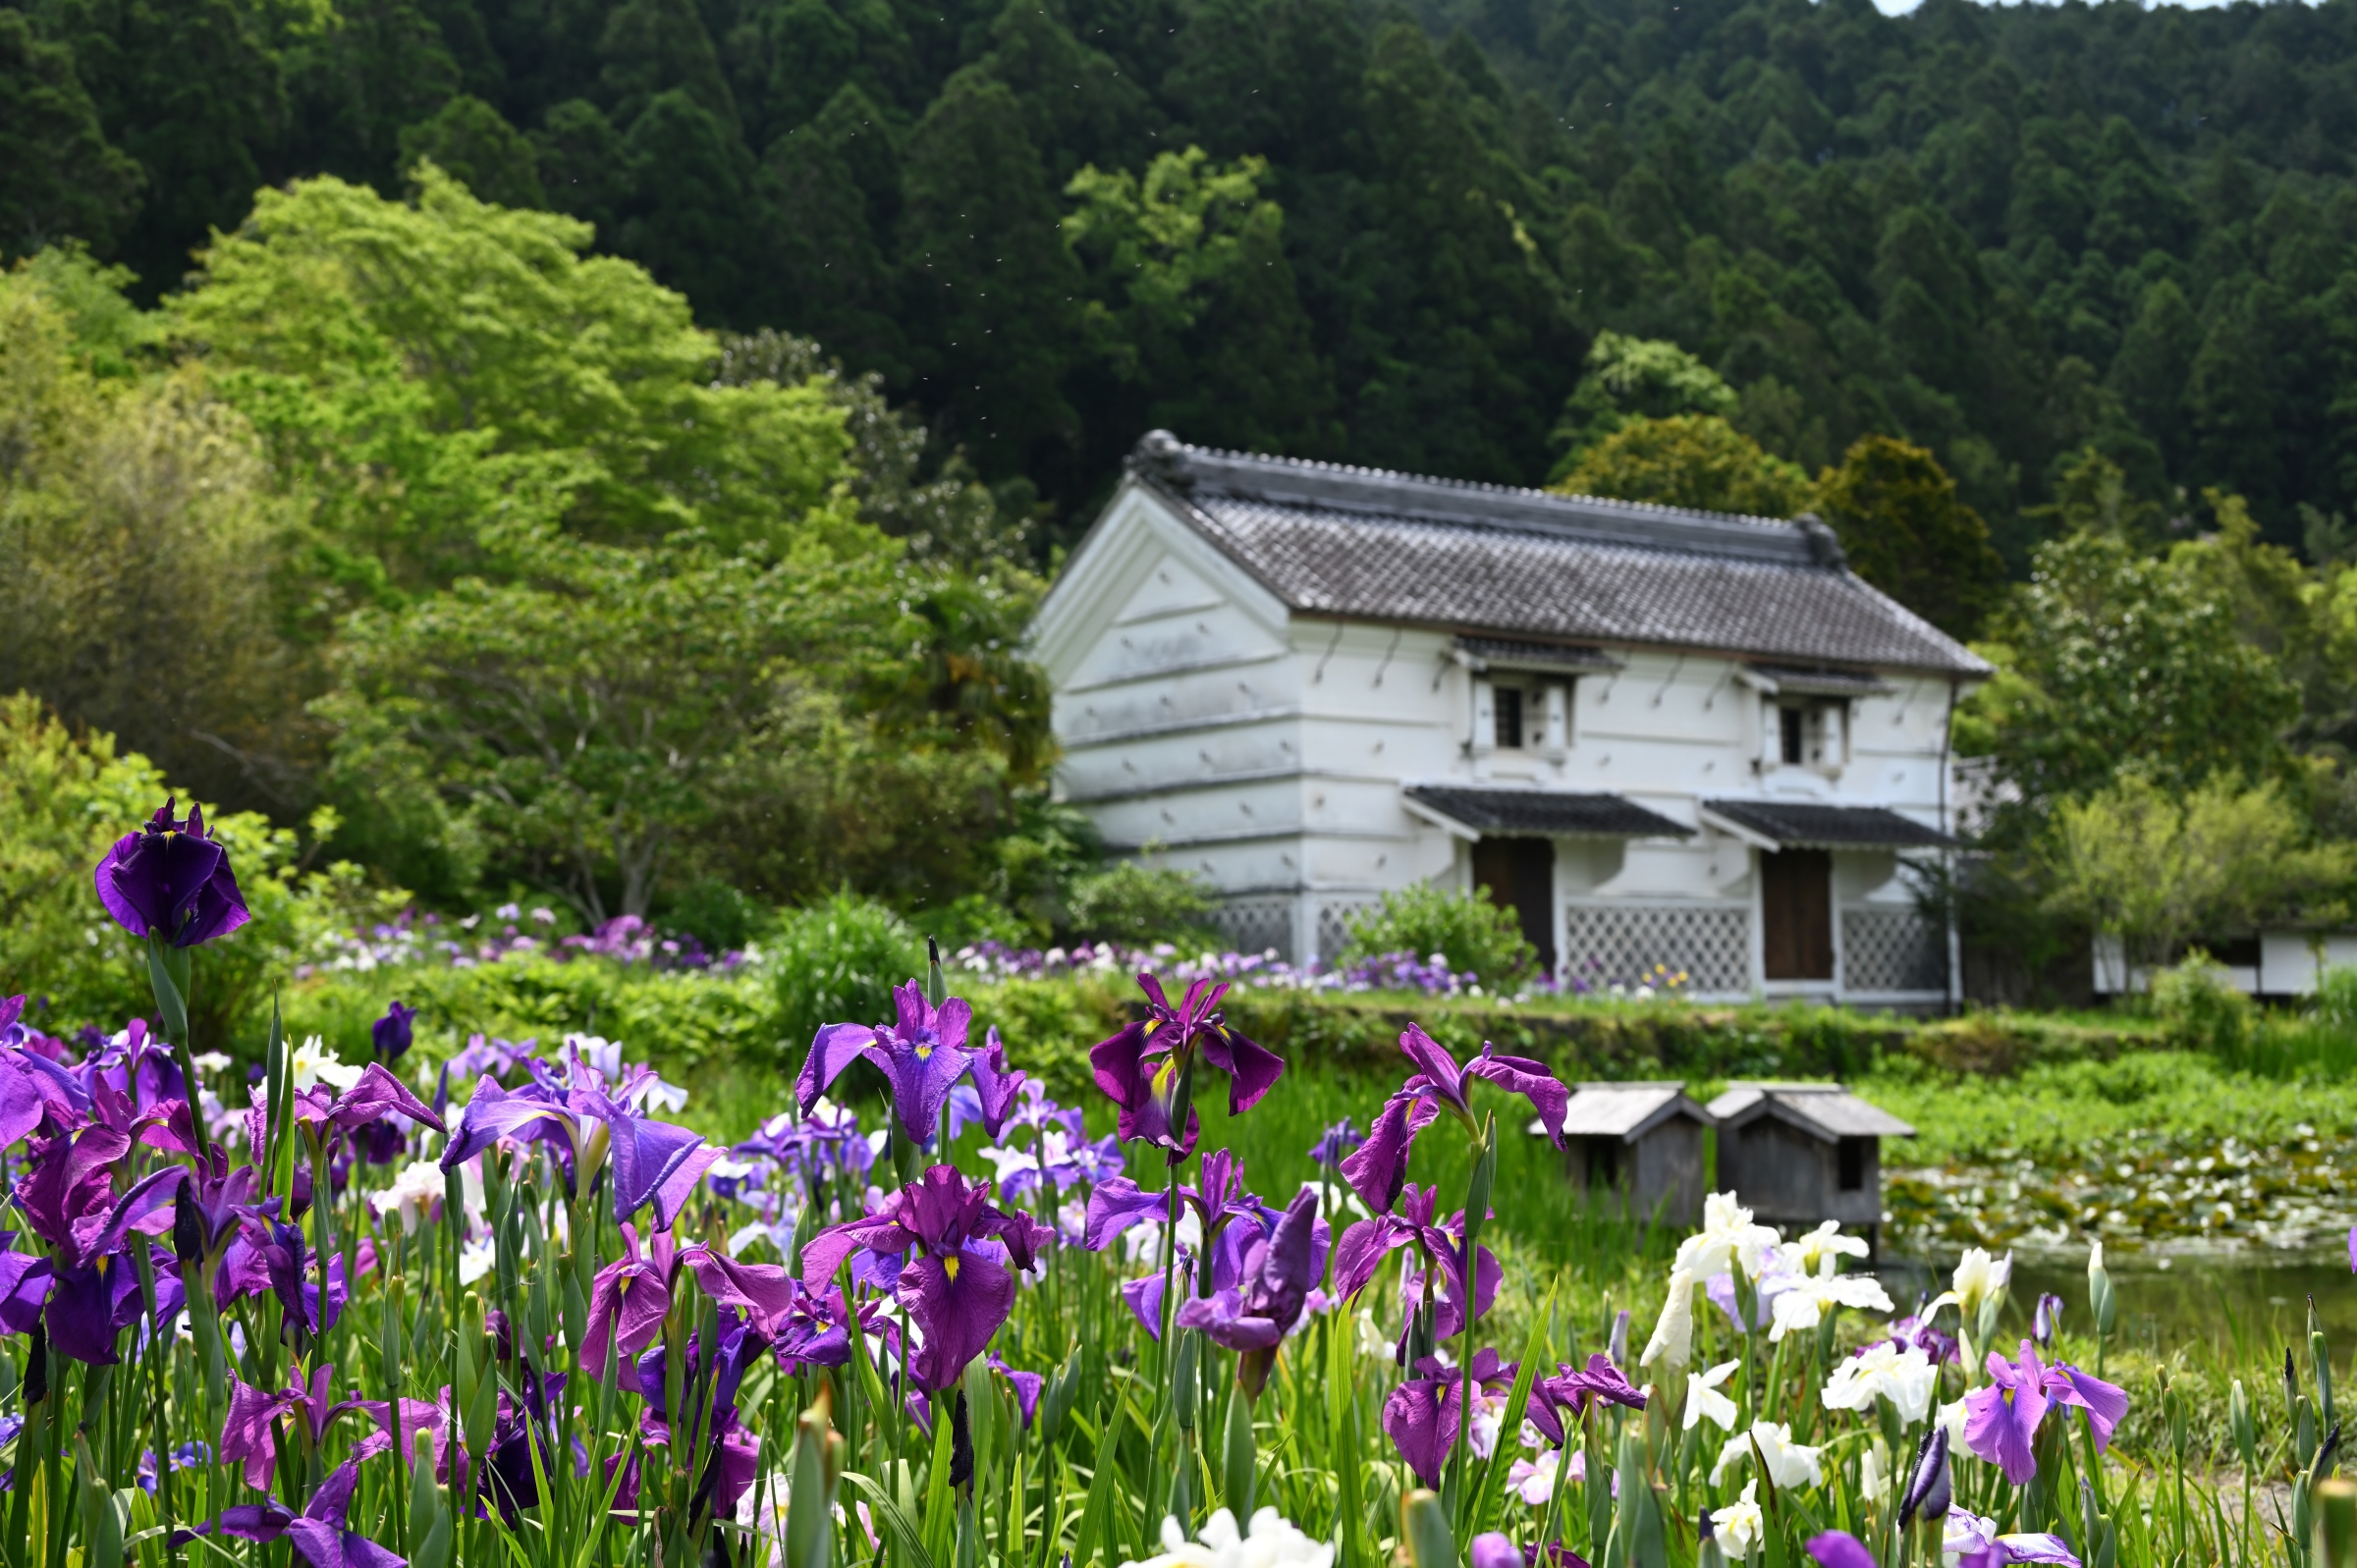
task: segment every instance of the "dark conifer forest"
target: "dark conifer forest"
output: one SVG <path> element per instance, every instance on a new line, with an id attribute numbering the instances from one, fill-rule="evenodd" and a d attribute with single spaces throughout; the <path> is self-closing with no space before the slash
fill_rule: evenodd
<path id="1" fill-rule="evenodd" d="M 2265 537 L 2305 549 L 2339 540 L 2357 482 L 2357 4 L 1987 6 L 1944 0 L 1892 19 L 1857 0 L 37 0 L 0 10 L 0 247 L 13 257 L 70 237 L 136 273 L 143 300 L 176 289 L 211 231 L 237 229 L 260 188 L 325 172 L 398 195 L 429 158 L 489 201 L 566 211 L 685 296 L 707 326 L 803 334 L 919 418 L 935 464 L 959 452 L 1047 548 L 1073 538 L 1140 431 L 1167 424 L 1190 440 L 1509 482 L 1541 483 L 1560 460 L 1563 406 L 1598 331 L 1676 341 L 1735 390 L 1734 425 L 1814 473 L 1866 434 L 1900 435 L 1936 453 L 2016 571 L 2067 509 L 2057 494 L 2093 447 L 2124 475 L 2106 505 L 2184 516 L 2211 486 L 2245 496 Z"/>

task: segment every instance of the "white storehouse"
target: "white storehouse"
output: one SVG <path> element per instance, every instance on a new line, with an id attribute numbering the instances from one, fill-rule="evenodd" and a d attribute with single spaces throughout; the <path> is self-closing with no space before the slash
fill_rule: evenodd
<path id="1" fill-rule="evenodd" d="M 1824 524 L 1699 513 L 1199 449 L 1157 430 L 1138 444 L 1121 487 L 1069 562 L 1035 622 L 1034 652 L 1052 678 L 1063 794 L 1091 814 L 1111 846 L 1198 872 L 1225 896 L 1224 921 L 1236 946 L 1307 961 L 1339 949 L 1349 913 L 1416 880 L 1492 889 L 1562 977 L 1633 983 L 1659 964 L 1686 974 L 1695 996 L 1804 995 L 1920 1009 L 1951 998 L 1950 937 L 1921 916 L 1904 861 L 1945 852 L 1954 793 L 1946 740 L 1954 701 L 1989 670 L 1963 647 L 1854 576 Z"/>

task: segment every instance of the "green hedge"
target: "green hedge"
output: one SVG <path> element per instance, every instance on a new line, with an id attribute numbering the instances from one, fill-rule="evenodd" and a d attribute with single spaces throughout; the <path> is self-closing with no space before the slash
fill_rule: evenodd
<path id="1" fill-rule="evenodd" d="M 1289 1059 L 1380 1074 L 1396 1067 L 1398 1036 L 1412 1020 L 1462 1055 L 1489 1040 L 1505 1052 L 1538 1057 L 1567 1079 L 1666 1076 L 1700 1082 L 1746 1076 L 1850 1077 L 1894 1053 L 1948 1070 L 2003 1074 L 2035 1062 L 2100 1059 L 2164 1042 L 2160 1024 L 2134 1017 L 2087 1020 L 2019 1013 L 1975 1013 L 1959 1019 L 1914 1020 L 1794 1004 L 1725 1006 L 1596 1000 L 1504 1006 L 1482 1000 L 1238 989 L 1225 1002 L 1231 1023 Z M 722 1068 L 756 1078 L 785 1073 L 797 1063 L 807 1035 L 789 1027 L 777 978 L 757 968 L 729 975 L 653 973 L 598 960 L 523 958 L 466 969 L 409 968 L 314 977 L 295 988 L 286 1001 L 291 1033 L 320 1033 L 350 1056 L 364 1048 L 368 1024 L 395 996 L 419 1009 L 420 1038 L 446 1052 L 476 1032 L 518 1040 L 536 1035 L 547 1048 L 574 1031 L 615 1038 L 671 1075 L 707 1076 Z M 1138 992 L 1126 976 L 1009 981 L 970 989 L 978 1027 L 996 1026 L 1022 1066 L 1069 1095 L 1087 1083 L 1087 1050 L 1136 1013 Z"/>

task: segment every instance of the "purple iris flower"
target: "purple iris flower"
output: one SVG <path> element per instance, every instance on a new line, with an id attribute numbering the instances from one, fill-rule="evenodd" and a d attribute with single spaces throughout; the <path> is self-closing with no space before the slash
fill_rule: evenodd
<path id="1" fill-rule="evenodd" d="M 247 1484 L 266 1492 L 271 1487 L 278 1456 L 275 1423 L 282 1415 L 301 1425 L 298 1434 L 315 1449 L 336 1421 L 351 1412 L 373 1413 L 369 1405 L 359 1399 L 333 1399 L 333 1366 L 322 1365 L 302 1383 L 297 1367 L 298 1384 L 273 1394 L 232 1378 L 229 1410 L 222 1437 L 221 1461 L 230 1465 L 243 1464 Z M 355 1460 L 363 1460 L 390 1447 L 390 1436 L 378 1430 L 361 1438 L 354 1450 Z"/>
<path id="2" fill-rule="evenodd" d="M 487 1077 L 479 1085 L 439 1162 L 444 1170 L 454 1169 L 505 1137 L 549 1141 L 573 1159 L 597 1154 L 600 1141 L 610 1143 L 614 1166 L 613 1213 L 618 1225 L 651 1203 L 657 1230 L 668 1228 L 722 1152 L 686 1129 L 646 1118 L 607 1094 L 601 1074 L 576 1060 L 572 1076 L 575 1086 L 559 1090 L 537 1081 L 511 1094 Z M 602 1123 L 603 1140 L 587 1123 Z"/>
<path id="3" fill-rule="evenodd" d="M 2072 1405 L 2086 1410 L 2100 1454 L 2127 1410 L 2127 1396 L 2121 1388 L 2063 1364 L 2044 1366 L 2032 1341 L 2022 1340 L 2018 1359 L 2009 1361 L 1991 1350 L 1985 1363 L 1992 1382 L 1967 1394 L 1965 1441 L 1975 1455 L 1997 1464 L 2014 1486 L 2025 1485 L 2037 1472 L 2031 1441 L 2051 1403 Z"/>
<path id="4" fill-rule="evenodd" d="M 1948 1431 L 1945 1426 L 1936 1423 L 1928 1427 L 1919 1442 L 1916 1457 L 1902 1496 L 1898 1522 L 1902 1533 L 1915 1518 L 1937 1521 L 1946 1517 L 1952 1503 Z"/>
<path id="5" fill-rule="evenodd" d="M 283 1536 L 312 1568 L 404 1568 L 407 1560 L 349 1528 L 348 1516 L 357 1478 L 358 1458 L 349 1458 L 331 1473 L 299 1515 L 275 1500 L 224 1509 L 218 1520 L 173 1536 L 174 1542 L 214 1532 L 259 1542 L 273 1542 Z"/>
<path id="6" fill-rule="evenodd" d="M 742 1264 L 699 1243 L 681 1248 L 668 1230 L 651 1233 L 644 1254 L 634 1225 L 621 1224 L 626 1255 L 600 1270 L 593 1278 L 579 1364 L 594 1376 L 603 1377 L 611 1340 L 618 1361 L 638 1356 L 661 1333 L 675 1279 L 682 1268 L 692 1271 L 704 1294 L 723 1307 L 743 1310 L 764 1326 L 784 1320 L 796 1308 L 797 1282 L 782 1267 Z"/>
<path id="7" fill-rule="evenodd" d="M 1182 1302 L 1177 1320 L 1179 1326 L 1200 1329 L 1214 1342 L 1239 1353 L 1238 1379 L 1250 1397 L 1257 1398 L 1266 1381 L 1276 1348 L 1301 1318 L 1311 1285 L 1321 1276 L 1323 1247 L 1318 1244 L 1318 1195 L 1315 1187 L 1303 1187 L 1269 1234 L 1252 1238 L 1243 1259 L 1238 1284 Z"/>
<path id="8" fill-rule="evenodd" d="M 294 1324 L 314 1340 L 334 1327 L 349 1297 L 342 1253 L 331 1253 L 327 1260 L 327 1292 L 323 1306 L 315 1270 L 310 1265 L 305 1237 L 300 1225 L 272 1221 L 268 1225 L 268 1242 L 260 1249 L 272 1290 L 280 1302 L 285 1320 Z"/>
<path id="9" fill-rule="evenodd" d="M 1033 1426 L 1038 1405 L 1047 1381 L 1043 1375 L 1012 1368 L 993 1350 L 986 1356 L 988 1366 L 1007 1380 L 1017 1401 L 1021 1427 L 1026 1432 Z"/>
<path id="10" fill-rule="evenodd" d="M 1386 1400 L 1381 1423 L 1404 1460 L 1427 1487 L 1437 1487 L 1448 1455 L 1456 1440 L 1467 1379 L 1459 1369 L 1443 1367 L 1435 1357 L 1425 1357 L 1416 1364 L 1419 1376 L 1394 1390 Z M 1478 1393 L 1494 1393 L 1510 1385 L 1517 1369 L 1513 1364 L 1502 1364 L 1495 1350 L 1485 1346 L 1476 1352 L 1467 1370 Z"/>
<path id="11" fill-rule="evenodd" d="M 1346 1116 L 1328 1127 L 1307 1154 L 1313 1162 L 1324 1167 L 1335 1167 L 1364 1141 L 1365 1134 Z"/>
<path id="12" fill-rule="evenodd" d="M 2065 1304 L 2059 1295 L 2049 1292 L 2040 1294 L 2035 1307 L 2033 1318 L 2033 1337 L 2041 1348 L 2051 1349 L 2059 1331 L 2059 1322 Z"/>
<path id="13" fill-rule="evenodd" d="M 972 1089 L 977 1101 L 978 1117 L 991 1140 L 999 1139 L 1027 1078 L 1023 1072 L 1008 1068 L 1005 1048 L 993 1025 L 987 1030 L 984 1049 L 973 1054 L 969 1062 Z"/>
<path id="14" fill-rule="evenodd" d="M 1247 1257 L 1254 1243 L 1273 1237 L 1282 1214 L 1243 1188 L 1241 1162 L 1228 1150 L 1214 1150 L 1202 1159 L 1200 1186 L 1179 1184 L 1177 1189 L 1182 1212 L 1181 1226 L 1191 1214 L 1197 1228 L 1193 1250 L 1209 1276 L 1196 1282 L 1211 1294 L 1237 1288 L 1244 1282 Z M 1114 1177 L 1099 1184 L 1090 1196 L 1081 1241 L 1086 1250 L 1102 1251 L 1123 1232 L 1139 1222 L 1168 1223 L 1169 1193 L 1144 1191 L 1127 1177 Z M 1122 1295 L 1150 1335 L 1159 1337 L 1165 1273 L 1159 1270 L 1122 1284 Z M 1313 1219 L 1313 1272 L 1322 1274 L 1331 1232 L 1324 1218 Z M 1179 1241 L 1181 1257 L 1191 1255 L 1186 1243 Z"/>
<path id="15" fill-rule="evenodd" d="M 389 1113 L 397 1113 L 443 1134 L 449 1132 L 445 1120 L 380 1063 L 369 1062 L 354 1085 L 338 1095 L 323 1084 L 299 1097 L 294 1110 L 298 1121 L 312 1125 L 324 1125 L 346 1133 L 353 1133 Z"/>
<path id="16" fill-rule="evenodd" d="M 377 1055 L 387 1061 L 397 1060 L 410 1050 L 412 1043 L 415 1009 L 396 1000 L 389 1003 L 386 1013 L 371 1025 L 372 1046 Z"/>
<path id="17" fill-rule="evenodd" d="M 122 1032 L 89 1054 L 79 1069 L 69 1069 L 93 1093 L 102 1082 L 136 1108 L 159 1106 L 162 1101 L 188 1099 L 186 1084 L 172 1050 L 149 1029 L 146 1019 L 133 1018 Z"/>
<path id="18" fill-rule="evenodd" d="M 1563 1362 L 1555 1376 L 1534 1379 L 1525 1416 L 1557 1447 L 1563 1446 L 1569 1425 L 1595 1404 L 1608 1403 L 1630 1409 L 1644 1409 L 1647 1392 L 1631 1384 L 1606 1353 L 1593 1353 L 1584 1369 Z"/>
<path id="19" fill-rule="evenodd" d="M 897 1022 L 887 1025 L 829 1024 L 818 1030 L 797 1080 L 797 1100 L 805 1114 L 853 1058 L 865 1057 L 883 1071 L 891 1087 L 895 1111 L 907 1138 L 926 1146 L 937 1136 L 942 1110 L 956 1082 L 965 1076 L 976 1055 L 964 1047 L 971 1019 L 970 1005 L 960 998 L 950 998 L 937 1009 L 927 1001 L 915 981 L 894 989 Z"/>
<path id="20" fill-rule="evenodd" d="M 1806 1542 L 1806 1549 L 1813 1560 L 1823 1568 L 1877 1568 L 1871 1553 L 1855 1537 L 1844 1531 L 1829 1531 L 1813 1537 Z"/>
<path id="21" fill-rule="evenodd" d="M 1489 1311 L 1504 1277 L 1501 1266 L 1487 1247 L 1478 1248 L 1473 1289 L 1468 1293 L 1462 1271 L 1464 1217 L 1460 1211 L 1444 1224 L 1435 1222 L 1438 1190 L 1406 1183 L 1397 1195 L 1398 1213 L 1384 1212 L 1347 1228 L 1335 1253 L 1334 1292 L 1345 1302 L 1365 1289 L 1390 1252 L 1408 1245 L 1418 1249 L 1426 1287 L 1436 1295 L 1435 1333 L 1442 1339 L 1453 1339 L 1464 1329 L 1464 1303 L 1470 1294 L 1475 1321 Z"/>
<path id="22" fill-rule="evenodd" d="M 1371 1210 L 1390 1210 L 1401 1191 L 1414 1139 L 1446 1108 L 1472 1130 L 1477 1130 L 1466 1095 L 1467 1079 L 1482 1078 L 1526 1098 L 1538 1113 L 1542 1127 L 1560 1148 L 1569 1094 L 1545 1066 L 1535 1059 L 1496 1054 L 1494 1046 L 1485 1044 L 1481 1054 L 1459 1067 L 1453 1056 L 1413 1023 L 1399 1037 L 1400 1049 L 1417 1068 L 1380 1110 L 1367 1139 L 1340 1164 L 1341 1172 Z"/>
<path id="23" fill-rule="evenodd" d="M 1147 1018 L 1130 1024 L 1090 1050 L 1095 1082 L 1119 1107 L 1117 1133 L 1122 1141 L 1142 1140 L 1169 1151 L 1168 1162 L 1176 1166 L 1192 1151 L 1199 1133 L 1199 1118 L 1190 1104 L 1183 1128 L 1175 1124 L 1178 1087 L 1198 1056 L 1230 1077 L 1230 1112 L 1236 1115 L 1256 1105 L 1284 1073 L 1283 1059 L 1226 1025 L 1218 1004 L 1229 985 L 1198 979 L 1178 1006 L 1172 1006 L 1158 979 L 1141 973 L 1137 982 L 1147 998 Z"/>
<path id="24" fill-rule="evenodd" d="M 813 1289 L 823 1289 L 846 1260 L 859 1252 L 897 1264 L 895 1294 L 925 1337 L 908 1368 L 918 1385 L 930 1392 L 946 1391 L 986 1345 L 1011 1312 L 1016 1284 L 1008 1265 L 1026 1272 L 1054 1233 L 1023 1213 L 1005 1213 L 989 1205 L 986 1184 L 969 1184 L 954 1166 L 936 1164 L 897 1192 L 885 1212 L 820 1230 L 802 1248 L 803 1281 Z"/>
<path id="25" fill-rule="evenodd" d="M 170 797 L 142 829 L 119 839 L 98 862 L 93 877 L 97 893 L 110 915 L 134 937 L 153 936 L 180 947 L 193 946 L 229 934 L 250 918 L 224 847 L 205 833 L 200 808 L 193 807 L 185 823 L 172 817 L 175 799 Z"/>
<path id="26" fill-rule="evenodd" d="M 1471 1543 L 1469 1556 L 1470 1568 L 1524 1568 L 1523 1553 L 1501 1532 L 1488 1532 L 1476 1536 Z"/>
<path id="27" fill-rule="evenodd" d="M 2044 1533 L 2000 1533 L 1994 1520 L 1960 1511 L 1951 1516 L 1946 1536 L 1946 1549 L 1954 1553 L 1958 1568 L 2008 1568 L 2017 1564 L 2053 1565 L 2056 1568 L 2081 1568 L 2080 1559 L 2059 1537 Z"/>

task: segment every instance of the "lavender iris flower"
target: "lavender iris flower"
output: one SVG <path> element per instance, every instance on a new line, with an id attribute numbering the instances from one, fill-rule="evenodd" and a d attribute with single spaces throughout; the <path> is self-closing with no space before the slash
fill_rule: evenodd
<path id="1" fill-rule="evenodd" d="M 1517 1368 L 1512 1364 L 1501 1364 L 1496 1351 L 1486 1346 L 1476 1352 L 1467 1369 L 1445 1368 L 1432 1356 L 1417 1363 L 1418 1377 L 1396 1388 L 1387 1400 L 1380 1420 L 1403 1459 L 1427 1487 L 1437 1487 L 1448 1455 L 1456 1442 L 1468 1377 L 1477 1393 L 1496 1392 L 1511 1384 Z"/>
<path id="2" fill-rule="evenodd" d="M 2032 1342 L 2023 1339 L 2018 1358 L 2010 1362 L 1992 1350 L 1986 1363 L 1991 1382 L 1967 1394 L 1965 1441 L 1974 1454 L 1998 1465 L 2012 1485 L 2025 1485 L 2037 1472 L 2031 1442 L 2051 1404 L 2072 1405 L 2086 1410 L 2100 1454 L 2127 1410 L 2125 1390 L 2066 1365 L 2044 1366 Z"/>
<path id="3" fill-rule="evenodd" d="M 1239 1114 L 1259 1102 L 1284 1072 L 1284 1060 L 1227 1025 L 1217 1006 L 1229 985 L 1198 979 L 1178 1006 L 1172 1006 L 1158 979 L 1142 973 L 1137 982 L 1146 996 L 1148 1016 L 1093 1047 L 1090 1054 L 1095 1081 L 1119 1108 L 1117 1132 L 1122 1141 L 1142 1140 L 1167 1150 L 1170 1164 L 1179 1164 L 1192 1151 L 1199 1133 L 1199 1118 L 1190 1105 L 1185 1108 L 1183 1127 L 1177 1125 L 1178 1090 L 1198 1056 L 1230 1077 L 1230 1114 Z"/>
<path id="4" fill-rule="evenodd" d="M 1995 1521 L 1960 1510 L 1949 1514 L 1943 1541 L 1944 1555 L 1953 1556 L 1958 1568 L 2008 1568 L 2017 1564 L 2053 1565 L 2056 1568 L 2081 1568 L 2080 1559 L 2059 1537 L 2045 1533 L 2001 1533 Z"/>
<path id="5" fill-rule="evenodd" d="M 858 1253 L 889 1259 L 897 1266 L 895 1295 L 925 1336 L 908 1367 L 917 1384 L 931 1393 L 947 1390 L 987 1344 L 1011 1312 L 1016 1283 L 1008 1266 L 1026 1272 L 1054 1233 L 1023 1213 L 1005 1213 L 989 1205 L 987 1185 L 967 1182 L 954 1166 L 934 1165 L 897 1192 L 885 1212 L 820 1230 L 802 1248 L 803 1280 L 814 1290 L 824 1288 L 844 1262 Z"/>
<path id="6" fill-rule="evenodd" d="M 1379 1112 L 1367 1139 L 1340 1164 L 1341 1172 L 1371 1210 L 1390 1210 L 1401 1191 L 1414 1139 L 1446 1109 L 1471 1129 L 1478 1132 L 1466 1095 L 1467 1079 L 1482 1078 L 1526 1098 L 1538 1113 L 1542 1127 L 1560 1148 L 1569 1093 L 1541 1062 L 1526 1057 L 1498 1055 L 1491 1044 L 1460 1068 L 1453 1056 L 1413 1023 L 1399 1037 L 1400 1048 L 1416 1068 Z"/>
<path id="7" fill-rule="evenodd" d="M 396 1000 L 389 1003 L 386 1013 L 373 1023 L 371 1031 L 373 1051 L 383 1059 L 389 1061 L 398 1059 L 408 1052 L 412 1044 L 415 1009 Z"/>
<path id="8" fill-rule="evenodd" d="M 96 892 L 110 915 L 134 937 L 153 936 L 179 948 L 197 946 L 228 934 L 250 918 L 224 847 L 205 833 L 200 808 L 193 807 L 185 823 L 172 817 L 176 799 L 169 798 L 142 829 L 119 839 L 98 862 L 93 875 Z"/>
<path id="9" fill-rule="evenodd" d="M 855 1058 L 865 1057 L 883 1071 L 891 1087 L 895 1110 L 905 1136 L 918 1145 L 927 1145 L 936 1137 L 942 1111 L 954 1085 L 966 1074 L 976 1055 L 964 1047 L 971 1019 L 970 1005 L 960 998 L 948 998 L 937 1010 L 926 1000 L 915 981 L 894 989 L 897 1022 L 887 1025 L 829 1024 L 817 1031 L 796 1082 L 797 1101 L 805 1114 L 814 1108 L 820 1096 Z"/>

